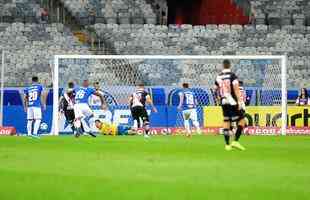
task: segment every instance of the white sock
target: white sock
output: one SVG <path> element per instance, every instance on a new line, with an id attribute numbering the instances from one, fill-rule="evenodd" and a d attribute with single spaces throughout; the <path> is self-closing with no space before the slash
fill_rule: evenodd
<path id="1" fill-rule="evenodd" d="M 40 127 L 41 121 L 42 120 L 39 119 L 35 120 L 34 125 L 34 129 L 33 134 L 36 135 L 37 135 Z"/>
<path id="2" fill-rule="evenodd" d="M 199 133 L 200 135 L 201 131 L 200 126 L 198 121 L 193 121 L 193 125 L 195 126 L 197 133 Z"/>
<path id="3" fill-rule="evenodd" d="M 75 129 L 76 128 L 78 128 L 76 129 L 81 128 L 81 123 L 80 119 L 76 119 L 74 122 Z"/>
<path id="4" fill-rule="evenodd" d="M 29 137 L 32 133 L 32 128 L 33 120 L 28 120 L 27 123 L 27 133 Z"/>
<path id="5" fill-rule="evenodd" d="M 190 123 L 189 120 L 184 120 L 184 125 L 187 133 L 191 133 L 190 127 Z"/>
<path id="6" fill-rule="evenodd" d="M 137 120 L 134 120 L 133 123 L 133 128 L 132 126 L 133 130 L 137 130 L 138 128 L 138 124 Z"/>

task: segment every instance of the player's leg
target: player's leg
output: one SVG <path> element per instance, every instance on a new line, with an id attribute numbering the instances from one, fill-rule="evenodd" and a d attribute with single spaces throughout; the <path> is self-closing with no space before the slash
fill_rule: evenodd
<path id="1" fill-rule="evenodd" d="M 42 116 L 42 112 L 40 107 L 33 107 L 34 121 L 33 131 L 33 135 L 36 137 L 38 137 L 38 130 L 39 132 Z"/>
<path id="2" fill-rule="evenodd" d="M 93 137 L 96 137 L 96 135 L 92 133 L 92 131 L 89 125 L 92 121 L 93 116 L 94 116 L 93 112 L 87 104 L 83 104 L 82 108 L 83 116 L 81 119 L 81 122 L 85 132 Z"/>
<path id="3" fill-rule="evenodd" d="M 145 137 L 149 137 L 150 128 L 150 124 L 149 117 L 147 113 L 147 110 L 143 107 L 141 107 L 140 115 L 142 119 L 143 123 L 143 125 Z"/>
<path id="4" fill-rule="evenodd" d="M 184 135 L 188 136 L 191 136 L 190 119 L 190 114 L 191 116 L 190 111 L 191 110 L 183 110 L 182 112 L 184 124 L 185 132 L 187 133 Z"/>
<path id="5" fill-rule="evenodd" d="M 190 113 L 190 117 L 192 121 L 194 128 L 195 126 L 196 132 L 197 134 L 201 134 L 200 123 L 199 125 L 197 110 L 195 109 L 191 109 Z"/>
<path id="6" fill-rule="evenodd" d="M 239 142 L 240 137 L 242 134 L 245 126 L 245 122 L 244 111 L 239 112 L 239 119 L 237 123 L 237 129 L 235 134 L 235 138 L 233 142 L 232 143 L 232 147 L 233 147 L 240 150 L 245 150 L 245 149 Z"/>
<path id="7" fill-rule="evenodd" d="M 141 122 L 140 120 L 138 107 L 133 107 L 131 110 L 131 112 L 134 124 L 133 126 L 133 130 L 135 131 L 139 130 L 137 129 L 143 127 L 141 126 Z"/>
<path id="8" fill-rule="evenodd" d="M 34 118 L 34 116 L 32 107 L 28 107 L 27 110 L 27 135 L 30 136 L 32 135 L 32 129 Z"/>
<path id="9" fill-rule="evenodd" d="M 74 110 L 66 110 L 64 114 L 65 114 L 66 122 L 67 120 L 68 124 L 70 124 L 72 131 L 73 134 L 75 134 L 76 129 L 74 125 L 75 116 L 74 114 Z"/>
<path id="10" fill-rule="evenodd" d="M 231 109 L 229 105 L 223 105 L 222 107 L 224 120 L 223 123 L 223 132 L 225 143 L 225 149 L 229 151 L 232 149 L 230 145 L 230 135 L 231 119 L 231 112 L 230 108 Z"/>
<path id="11" fill-rule="evenodd" d="M 76 130 L 75 135 L 77 137 L 78 137 L 83 133 L 81 119 L 83 116 L 83 114 L 81 110 L 81 106 L 80 105 L 82 104 L 75 104 L 74 107 L 74 113 L 75 117 L 74 124 Z"/>

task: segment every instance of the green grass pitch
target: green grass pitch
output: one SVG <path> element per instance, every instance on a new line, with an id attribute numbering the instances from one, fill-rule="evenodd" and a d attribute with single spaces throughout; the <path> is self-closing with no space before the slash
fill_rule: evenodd
<path id="1" fill-rule="evenodd" d="M 92 200 L 118 200 L 122 199 L 145 200 L 186 200 L 198 199 L 211 200 L 254 200 L 269 199 L 290 200 L 295 199 L 302 200 L 310 198 L 310 137 L 296 136 L 276 136 L 244 137 L 240 140 L 248 149 L 244 152 L 236 151 L 228 152 L 224 151 L 223 140 L 222 136 L 195 136 L 191 139 L 180 136 L 155 136 L 147 140 L 142 137 L 135 136 L 119 137 L 101 137 L 95 138 L 85 137 L 77 139 L 71 137 L 44 137 L 39 140 L 22 137 L 0 137 L 0 200 L 79 200 L 83 199 Z"/>

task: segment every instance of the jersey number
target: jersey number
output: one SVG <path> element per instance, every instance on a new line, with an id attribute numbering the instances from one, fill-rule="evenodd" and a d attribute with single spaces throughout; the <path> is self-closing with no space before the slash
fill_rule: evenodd
<path id="1" fill-rule="evenodd" d="M 227 79 L 225 80 L 220 81 L 219 85 L 220 89 L 220 93 L 222 97 L 226 95 L 224 94 L 229 94 L 231 93 L 230 80 Z"/>
<path id="2" fill-rule="evenodd" d="M 81 90 L 77 92 L 76 97 L 78 99 L 83 99 L 85 95 L 85 92 L 82 90 Z"/>
<path id="3" fill-rule="evenodd" d="M 190 105 L 194 105 L 195 104 L 194 100 L 194 96 L 191 94 L 187 94 L 185 93 L 186 100 L 186 104 Z"/>
<path id="4" fill-rule="evenodd" d="M 33 101 L 37 100 L 38 96 L 38 92 L 36 91 L 32 91 L 34 92 L 30 92 L 29 95 L 29 101 Z"/>

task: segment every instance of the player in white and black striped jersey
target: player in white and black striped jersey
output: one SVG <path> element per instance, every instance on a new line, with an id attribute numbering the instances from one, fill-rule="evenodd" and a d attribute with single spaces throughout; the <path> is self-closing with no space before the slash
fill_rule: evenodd
<path id="1" fill-rule="evenodd" d="M 133 119 L 135 124 L 138 126 L 133 128 L 143 128 L 144 130 L 144 135 L 145 137 L 149 137 L 150 123 L 148 114 L 146 108 L 146 104 L 147 104 L 151 105 L 153 112 L 157 112 L 157 110 L 153 104 L 153 102 L 148 92 L 145 91 L 144 84 L 140 83 L 137 87 L 136 91 L 130 95 L 129 100 L 129 105 Z M 141 123 L 142 120 L 142 125 Z"/>
<path id="2" fill-rule="evenodd" d="M 238 78 L 231 70 L 231 65 L 229 60 L 223 60 L 223 69 L 221 73 L 217 77 L 215 83 L 215 88 L 218 93 L 220 98 L 220 102 L 223 112 L 224 121 L 223 124 L 223 131 L 226 145 L 225 146 L 225 150 L 231 150 L 233 147 L 242 150 L 246 149 L 238 142 L 244 128 L 244 110 L 245 105 L 244 101 L 243 96 L 239 87 L 239 82 Z M 235 140 L 230 144 L 230 133 L 229 135 L 230 130 L 233 125 L 233 123 L 237 123 L 237 128 L 235 136 Z"/>
<path id="3" fill-rule="evenodd" d="M 68 84 L 68 88 L 67 89 L 60 98 L 59 103 L 59 107 L 60 113 L 64 114 L 66 121 L 71 127 L 73 134 L 75 134 L 76 129 L 74 125 L 75 116 L 74 111 L 74 100 L 75 96 L 74 89 L 75 86 L 73 82 L 69 82 Z"/>

